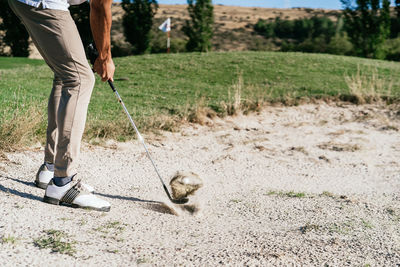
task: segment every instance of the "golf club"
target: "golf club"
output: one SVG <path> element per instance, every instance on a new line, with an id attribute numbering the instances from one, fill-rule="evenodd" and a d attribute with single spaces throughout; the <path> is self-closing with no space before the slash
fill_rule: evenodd
<path id="1" fill-rule="evenodd" d="M 127 109 L 119 94 L 111 80 L 108 80 L 108 83 L 116 96 L 119 102 L 122 106 L 128 118 L 136 133 L 139 140 L 142 144 L 146 152 L 147 156 L 150 160 L 157 174 L 170 201 L 175 204 L 183 204 L 188 203 L 189 199 L 185 197 L 180 199 L 173 199 L 158 170 L 149 152 L 146 144 L 144 141 L 144 139 L 137 128 L 135 123 L 132 118 Z M 89 44 L 88 49 L 88 53 L 91 64 L 94 65 L 95 62 L 98 56 L 98 52 L 94 45 L 93 44 Z"/>

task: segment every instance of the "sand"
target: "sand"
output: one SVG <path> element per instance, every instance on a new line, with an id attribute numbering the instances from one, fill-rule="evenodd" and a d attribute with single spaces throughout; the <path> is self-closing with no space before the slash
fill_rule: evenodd
<path id="1" fill-rule="evenodd" d="M 192 172 L 178 171 L 172 178 L 170 182 L 170 186 L 172 191 L 172 195 L 174 199 L 182 199 L 195 194 L 203 185 L 203 183 L 200 177 L 196 174 Z"/>
<path id="2" fill-rule="evenodd" d="M 34 175 L 41 163 L 43 151 L 38 148 L 6 154 L 9 160 L 0 163 L 0 255 L 1 265 L 12 266 L 21 265 L 44 266 L 53 264 L 57 266 L 74 265 L 95 266 L 170 266 L 174 265 L 193 266 L 274 266 L 278 265 L 333 266 L 395 266 L 400 263 L 400 135 L 400 120 L 399 108 L 374 105 L 361 106 L 319 103 L 292 107 L 269 107 L 259 113 L 213 120 L 211 126 L 185 125 L 179 133 L 165 133 L 161 136 L 146 136 L 150 150 L 165 180 L 179 170 L 188 170 L 198 174 L 205 184 L 190 201 L 201 201 L 201 212 L 189 215 L 164 204 L 168 202 L 158 179 L 139 142 L 123 143 L 108 142 L 106 147 L 83 145 L 79 169 L 80 177 L 95 188 L 99 196 L 111 202 L 111 211 L 107 213 L 50 205 L 42 202 L 44 191 L 33 186 Z M 40 249 L 51 236 L 59 237 L 65 246 Z"/>

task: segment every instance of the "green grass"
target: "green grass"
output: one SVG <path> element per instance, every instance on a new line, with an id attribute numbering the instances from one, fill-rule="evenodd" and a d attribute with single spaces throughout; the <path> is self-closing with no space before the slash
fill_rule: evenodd
<path id="1" fill-rule="evenodd" d="M 94 229 L 96 231 L 102 232 L 104 233 L 108 233 L 111 231 L 120 233 L 124 231 L 125 227 L 125 225 L 120 222 L 116 221 L 110 221 Z"/>
<path id="2" fill-rule="evenodd" d="M 296 104 L 299 98 L 318 98 L 348 96 L 352 95 L 345 78 L 356 76 L 358 68 L 366 78 L 372 71 L 382 80 L 391 84 L 391 91 L 382 95 L 397 100 L 400 96 L 400 63 L 358 58 L 316 54 L 259 52 L 230 52 L 226 53 L 153 55 L 119 58 L 115 59 L 116 68 L 115 85 L 140 129 L 147 131 L 160 129 L 175 130 L 176 122 L 186 118 L 196 121 L 191 115 L 196 114 L 204 108 L 208 110 L 205 115 L 211 115 L 210 110 L 221 116 L 232 113 L 238 108 L 237 101 L 246 110 L 259 108 L 264 102 L 279 101 L 290 104 Z M 0 141 L 0 151 L 13 147 L 17 144 L 29 143 L 38 138 L 43 142 L 46 123 L 46 106 L 52 83 L 52 73 L 43 61 L 18 58 L 0 58 Z M 90 140 L 96 137 L 114 138 L 121 141 L 132 138 L 133 133 L 120 107 L 108 85 L 97 80 L 89 108 L 85 139 Z"/>
<path id="3" fill-rule="evenodd" d="M 52 230 L 48 230 L 44 231 L 45 235 L 38 238 L 34 240 L 34 245 L 40 248 L 41 249 L 50 248 L 52 252 L 74 256 L 74 255 L 76 251 L 75 246 L 74 246 L 76 242 L 74 241 L 69 241 L 68 239 L 68 235 L 62 231 L 58 230 L 55 230 L 51 229 Z"/>
<path id="4" fill-rule="evenodd" d="M 368 221 L 367 221 L 363 219 L 361 221 L 364 228 L 372 229 L 374 228 L 373 224 Z"/>
<path id="5" fill-rule="evenodd" d="M 1 242 L 0 243 L 4 244 L 8 243 L 9 244 L 16 244 L 18 240 L 16 237 L 10 235 L 6 236 L 8 237 L 4 236 L 0 239 Z"/>
<path id="6" fill-rule="evenodd" d="M 264 195 L 271 196 L 278 196 L 282 197 L 297 198 L 303 198 L 307 197 L 306 193 L 302 192 L 297 192 L 291 191 L 287 192 L 281 191 L 269 191 Z"/>

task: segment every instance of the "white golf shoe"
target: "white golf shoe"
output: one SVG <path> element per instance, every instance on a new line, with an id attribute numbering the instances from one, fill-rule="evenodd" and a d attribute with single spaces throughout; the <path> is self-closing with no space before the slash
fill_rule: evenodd
<path id="1" fill-rule="evenodd" d="M 47 164 L 42 164 L 39 169 L 36 175 L 35 184 L 38 187 L 44 189 L 46 189 L 49 183 L 54 176 L 54 171 L 50 170 L 49 169 L 46 165 Z M 89 192 L 93 193 L 94 192 L 94 188 L 92 186 L 85 184 L 83 184 Z"/>
<path id="2" fill-rule="evenodd" d="M 44 189 L 46 189 L 47 186 L 50 181 L 54 176 L 54 171 L 50 171 L 46 165 L 47 164 L 42 164 L 38 171 L 36 175 L 35 184 L 38 187 Z"/>
<path id="3" fill-rule="evenodd" d="M 91 193 L 89 189 L 86 185 L 81 183 L 80 180 L 75 181 L 75 175 L 71 182 L 63 186 L 57 186 L 53 183 L 52 179 L 47 186 L 44 198 L 44 202 L 56 205 L 66 205 L 77 208 L 84 208 L 96 210 L 101 211 L 109 211 L 111 206 L 109 202 L 101 199 Z"/>

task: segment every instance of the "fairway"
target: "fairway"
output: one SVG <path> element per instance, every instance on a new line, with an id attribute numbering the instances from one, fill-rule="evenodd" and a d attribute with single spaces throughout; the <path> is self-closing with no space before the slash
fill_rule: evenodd
<path id="1" fill-rule="evenodd" d="M 115 59 L 116 69 L 115 84 L 130 112 L 141 130 L 148 131 L 161 129 L 168 130 L 176 129 L 176 122 L 186 118 L 198 108 L 208 107 L 222 117 L 230 113 L 229 107 L 239 100 L 241 107 L 251 110 L 267 102 L 281 102 L 294 105 L 301 99 L 340 97 L 352 96 L 346 78 L 356 74 L 360 69 L 361 79 L 376 74 L 376 79 L 391 89 L 384 88 L 380 95 L 397 99 L 400 95 L 400 63 L 350 57 L 316 54 L 265 52 L 223 52 L 202 54 L 197 53 L 162 55 L 147 55 Z M 29 130 L 35 134 L 28 139 L 36 140 L 38 136 L 41 141 L 46 127 L 46 112 L 47 98 L 50 93 L 52 82 L 52 73 L 43 61 L 14 58 L 0 58 L 0 120 L 3 128 L 13 120 L 34 121 Z M 132 138 L 134 134 L 107 84 L 101 82 L 97 79 L 89 110 L 85 139 L 90 140 L 96 137 L 112 138 L 123 141 Z M 240 99 L 236 96 L 239 90 Z M 13 143 L 23 142 L 18 140 Z"/>

